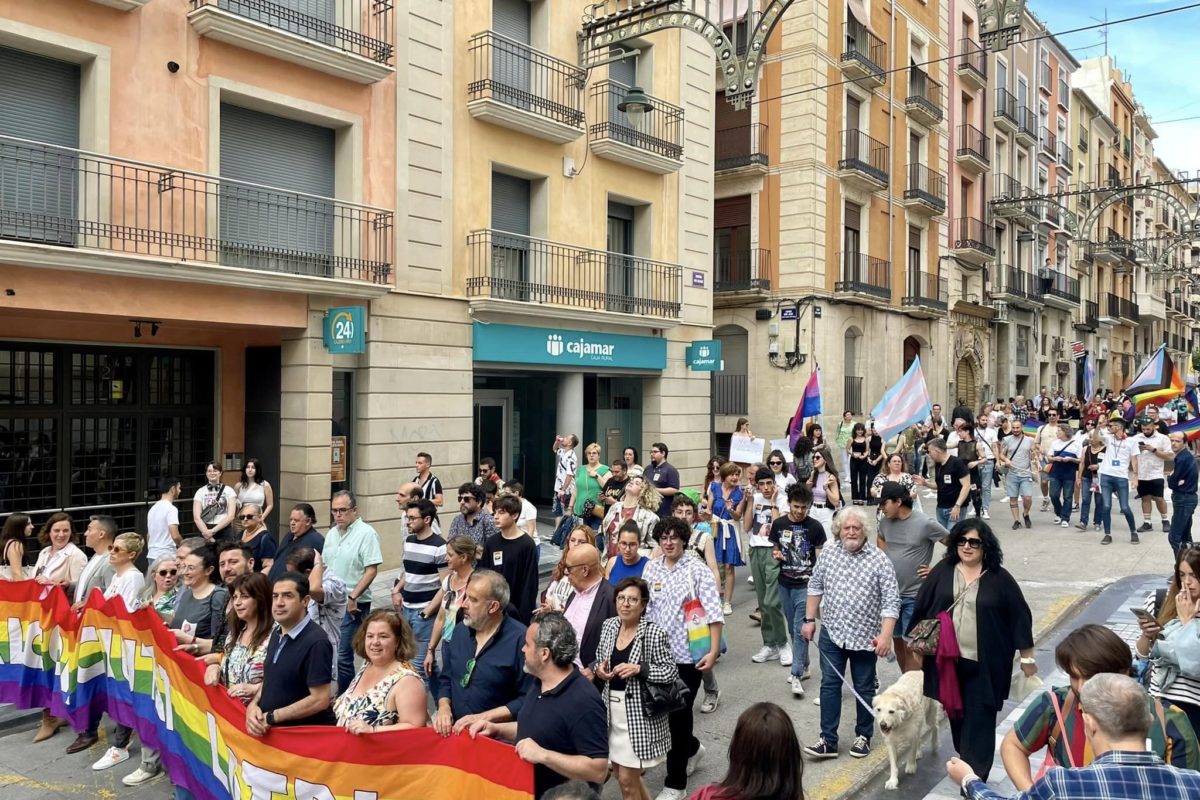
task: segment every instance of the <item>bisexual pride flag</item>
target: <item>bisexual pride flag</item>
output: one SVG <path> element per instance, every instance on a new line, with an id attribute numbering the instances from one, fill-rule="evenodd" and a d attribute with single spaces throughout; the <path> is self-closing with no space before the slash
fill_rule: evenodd
<path id="1" fill-rule="evenodd" d="M 820 416 L 822 412 L 822 406 L 819 368 L 814 368 L 810 376 L 789 428 L 789 446 L 794 449 L 799 438 L 803 433 L 803 421 L 807 418 Z"/>

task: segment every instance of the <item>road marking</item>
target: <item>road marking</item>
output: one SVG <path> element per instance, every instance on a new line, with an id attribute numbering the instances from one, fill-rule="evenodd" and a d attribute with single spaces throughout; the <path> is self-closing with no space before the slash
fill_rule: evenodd
<path id="1" fill-rule="evenodd" d="M 61 783 L 54 783 L 36 780 L 19 774 L 0 774 L 0 786 L 17 786 L 44 791 L 61 793 L 74 794 L 92 793 L 96 791 L 94 787 L 90 787 L 83 784 Z M 97 794 L 104 796 L 103 790 Z M 115 797 L 113 793 L 109 793 L 109 797 Z"/>

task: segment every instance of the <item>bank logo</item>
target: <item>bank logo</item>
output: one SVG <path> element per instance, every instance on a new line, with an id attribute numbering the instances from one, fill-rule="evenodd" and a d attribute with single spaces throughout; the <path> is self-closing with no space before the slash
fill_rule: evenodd
<path id="1" fill-rule="evenodd" d="M 711 351 L 709 347 L 703 345 L 698 348 L 698 356 L 703 359 L 706 359 L 710 357 Z"/>
<path id="2" fill-rule="evenodd" d="M 564 351 L 564 343 L 561 335 L 557 334 L 550 334 L 547 338 L 546 348 L 548 353 L 553 357 L 557 357 L 562 355 Z"/>

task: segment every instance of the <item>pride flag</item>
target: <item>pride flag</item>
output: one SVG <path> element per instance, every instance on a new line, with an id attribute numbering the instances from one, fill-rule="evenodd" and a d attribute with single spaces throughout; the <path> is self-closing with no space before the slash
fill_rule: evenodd
<path id="1" fill-rule="evenodd" d="M 820 368 L 814 368 L 807 382 L 803 395 L 789 426 L 789 447 L 794 449 L 799 438 L 803 432 L 803 422 L 805 418 L 819 416 L 822 412 L 822 405 L 820 383 Z"/>
<path id="2" fill-rule="evenodd" d="M 1189 410 L 1192 415 L 1200 415 L 1200 393 L 1198 393 L 1197 387 L 1194 386 L 1184 394 L 1184 398 Z"/>
<path id="3" fill-rule="evenodd" d="M 1095 396 L 1096 388 L 1096 381 L 1097 373 L 1095 359 L 1094 355 L 1089 352 L 1086 356 L 1084 362 L 1084 396 L 1089 401 Z"/>
<path id="4" fill-rule="evenodd" d="M 1185 387 L 1183 377 L 1175 367 L 1167 352 L 1165 344 L 1156 351 L 1129 385 L 1123 392 L 1134 401 L 1135 411 L 1139 413 L 1149 404 L 1164 402 L 1184 393 Z"/>
<path id="5" fill-rule="evenodd" d="M 333 727 L 277 727 L 260 739 L 245 732 L 245 708 L 220 688 L 204 686 L 201 662 L 174 651 L 175 639 L 152 610 L 127 611 L 120 597 L 105 601 L 97 590 L 77 617 L 61 588 L 28 582 L 0 582 L 0 700 L 25 708 L 46 707 L 82 731 L 95 707 L 134 729 L 144 745 L 158 751 L 172 782 L 204 800 L 280 796 L 350 800 L 357 797 L 404 800 L 476 797 L 492 800 L 531 800 L 533 788 L 532 766 L 520 759 L 509 745 L 464 735 L 443 739 L 430 728 L 357 736 Z"/>
<path id="6" fill-rule="evenodd" d="M 931 401 L 920 364 L 920 358 L 916 357 L 908 370 L 897 383 L 887 390 L 870 414 L 874 419 L 877 432 L 882 439 L 887 439 L 896 433 L 924 419 L 931 411 Z"/>
<path id="7" fill-rule="evenodd" d="M 1035 416 L 1026 419 L 1023 424 L 1022 429 L 1025 436 L 1030 437 L 1035 437 L 1037 432 L 1042 427 L 1043 423 Z"/>
<path id="8" fill-rule="evenodd" d="M 1194 441 L 1200 438 L 1200 417 L 1193 417 L 1187 420 L 1168 427 L 1169 433 L 1181 432 L 1185 434 L 1188 441 Z"/>

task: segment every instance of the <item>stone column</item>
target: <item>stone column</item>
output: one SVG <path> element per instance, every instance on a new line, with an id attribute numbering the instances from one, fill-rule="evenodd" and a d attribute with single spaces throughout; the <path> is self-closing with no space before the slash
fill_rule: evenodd
<path id="1" fill-rule="evenodd" d="M 307 329 L 283 340 L 281 355 L 281 427 L 280 472 L 277 503 L 280 520 L 286 520 L 292 506 L 300 502 L 310 502 L 316 511 L 318 528 L 324 530 L 329 520 L 332 396 L 332 358 L 325 348 L 322 336 L 323 309 L 309 309 Z"/>
<path id="2" fill-rule="evenodd" d="M 580 440 L 575 449 L 580 464 L 582 460 L 584 412 L 584 375 L 580 372 L 560 374 L 557 389 L 557 414 L 554 431 L 558 434 L 573 434 Z"/>

